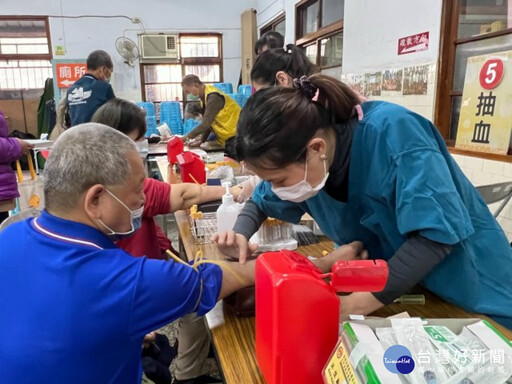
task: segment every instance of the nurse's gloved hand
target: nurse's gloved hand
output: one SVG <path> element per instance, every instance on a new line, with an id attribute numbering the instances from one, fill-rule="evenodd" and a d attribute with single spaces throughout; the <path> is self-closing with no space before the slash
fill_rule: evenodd
<path id="1" fill-rule="evenodd" d="M 247 257 L 251 256 L 255 252 L 257 248 L 256 244 L 249 243 L 246 237 L 240 234 L 237 234 L 233 231 L 228 231 L 222 233 L 213 235 L 211 239 L 214 243 L 216 243 L 220 252 L 224 255 L 228 257 L 238 259 L 241 264 L 245 264 Z"/>

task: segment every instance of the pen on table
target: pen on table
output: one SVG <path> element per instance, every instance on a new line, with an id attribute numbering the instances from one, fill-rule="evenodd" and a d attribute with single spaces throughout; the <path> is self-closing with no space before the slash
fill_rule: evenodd
<path id="1" fill-rule="evenodd" d="M 414 295 L 403 295 L 398 298 L 394 300 L 394 303 L 405 304 L 425 305 L 425 296 L 422 294 L 416 294 Z"/>

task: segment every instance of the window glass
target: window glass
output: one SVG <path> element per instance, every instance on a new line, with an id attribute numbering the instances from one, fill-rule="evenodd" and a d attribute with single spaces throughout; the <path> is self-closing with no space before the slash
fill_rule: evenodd
<path id="1" fill-rule="evenodd" d="M 342 59 L 342 33 L 331 36 L 325 39 L 320 40 L 320 63 L 321 67 L 328 67 L 332 66 L 341 65 Z"/>
<path id="2" fill-rule="evenodd" d="M 180 39 L 180 47 L 181 57 L 185 58 L 202 57 L 219 57 L 219 37 L 213 36 L 203 36 L 199 37 L 187 36 L 182 36 Z"/>
<path id="3" fill-rule="evenodd" d="M 508 4 L 508 0 L 460 0 L 459 13 L 458 38 L 464 38 L 502 30 L 512 27 L 507 22 Z"/>
<path id="4" fill-rule="evenodd" d="M 344 11 L 344 0 L 322 0 L 322 24 L 321 22 L 322 27 L 328 26 L 328 25 L 343 19 Z"/>

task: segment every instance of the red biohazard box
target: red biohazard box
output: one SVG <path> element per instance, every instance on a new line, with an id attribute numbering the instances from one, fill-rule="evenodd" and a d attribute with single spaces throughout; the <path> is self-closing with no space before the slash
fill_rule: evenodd
<path id="1" fill-rule="evenodd" d="M 332 273 L 324 274 L 312 263 L 303 256 L 294 252 L 284 250 L 280 252 L 268 252 L 259 256 L 256 263 L 256 355 L 261 370 L 268 384 L 322 384 L 322 370 L 338 340 L 340 302 L 336 292 L 361 291 L 381 291 L 386 284 L 388 273 L 387 264 L 383 261 L 364 260 L 342 261 L 335 264 Z M 331 282 L 326 282 L 325 278 L 331 278 Z"/>
<path id="2" fill-rule="evenodd" d="M 167 154 L 169 163 L 173 164 L 177 164 L 178 160 L 177 161 L 177 156 L 182 153 L 183 153 L 184 149 L 184 144 L 182 140 L 178 137 L 177 136 L 173 136 L 167 143 Z"/>
<path id="3" fill-rule="evenodd" d="M 181 170 L 181 178 L 183 182 L 186 182 L 204 184 L 206 181 L 206 175 L 205 164 L 198 155 L 192 152 L 184 152 L 176 156 L 177 160 Z"/>

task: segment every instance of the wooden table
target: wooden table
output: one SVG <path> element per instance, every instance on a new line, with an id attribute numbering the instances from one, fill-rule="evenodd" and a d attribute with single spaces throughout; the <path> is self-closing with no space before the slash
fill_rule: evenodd
<path id="1" fill-rule="evenodd" d="M 255 317 L 241 318 L 237 317 L 228 310 L 224 310 L 221 302 L 207 315 L 211 336 L 223 374 L 225 384 L 264 384 L 265 382 L 257 363 L 255 353 Z M 371 316 L 386 317 L 407 311 L 410 316 L 428 318 L 480 318 L 488 320 L 492 324 L 509 339 L 512 339 L 512 332 L 484 315 L 469 313 L 460 308 L 450 304 L 421 287 L 416 287 L 414 291 L 425 295 L 426 305 L 410 305 L 394 304 L 388 305 L 371 314 Z M 186 211 L 178 211 L 175 215 L 184 249 L 188 258 L 192 260 L 198 250 L 202 249 L 206 257 L 214 259 L 222 259 L 223 257 L 218 251 L 215 245 L 211 244 L 196 245 L 190 229 L 190 222 Z M 304 255 L 321 256 L 323 250 L 332 251 L 332 241 L 324 241 L 317 244 L 300 247 L 297 251 Z"/>

